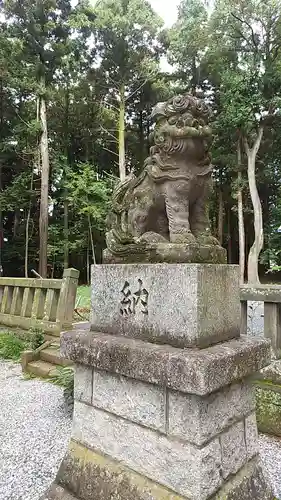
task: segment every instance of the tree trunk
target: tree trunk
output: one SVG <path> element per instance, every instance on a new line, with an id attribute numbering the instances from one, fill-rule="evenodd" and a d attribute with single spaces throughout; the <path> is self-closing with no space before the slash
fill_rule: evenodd
<path id="1" fill-rule="evenodd" d="M 120 92 L 120 96 L 119 119 L 119 132 L 118 136 L 119 152 L 119 176 L 121 181 L 124 181 L 126 177 L 125 153 L 125 89 L 124 84 L 121 84 Z"/>
<path id="2" fill-rule="evenodd" d="M 69 218 L 68 201 L 67 196 L 68 198 L 68 192 L 66 184 L 67 176 L 67 167 L 64 172 L 64 199 L 63 203 L 64 211 L 64 269 L 67 269 L 69 266 Z M 67 164 L 68 166 L 70 162 L 69 145 L 69 86 L 67 81 L 65 96 L 65 134 L 64 138 L 65 146 L 65 152 Z"/>
<path id="3" fill-rule="evenodd" d="M 40 116 L 42 129 L 42 133 L 40 141 L 41 163 L 41 192 L 40 209 L 39 232 L 40 237 L 39 260 L 39 273 L 43 278 L 47 278 L 47 255 L 48 233 L 48 202 L 49 180 L 49 172 L 50 168 L 49 163 L 48 138 L 47 124 L 46 107 L 45 97 L 43 96 L 40 100 Z"/>
<path id="4" fill-rule="evenodd" d="M 30 201 L 27 216 L 26 222 L 25 237 L 25 278 L 28 278 L 28 262 L 29 244 L 29 227 L 31 212 L 31 199 Z"/>
<path id="5" fill-rule="evenodd" d="M 91 218 L 89 214 L 88 215 L 88 220 L 89 232 L 91 244 L 92 252 L 93 263 L 96 264 L 96 260 L 94 244 L 92 230 Z"/>
<path id="6" fill-rule="evenodd" d="M 3 225 L 2 210 L 0 206 L 0 277 L 3 276 L 2 254 L 2 249 L 4 240 L 3 229 Z M 2 164 L 0 160 L 0 194 L 2 190 Z"/>
<path id="7" fill-rule="evenodd" d="M 2 248 L 4 240 L 3 228 L 3 224 L 2 209 L 0 205 L 0 277 L 3 276 L 2 254 Z M 0 78 L 0 127 L 2 131 L 3 125 L 4 114 L 3 111 L 3 98 L 4 100 L 3 91 L 3 80 L 4 79 Z M 0 193 L 1 193 L 3 189 L 2 180 L 2 162 L 0 159 Z"/>
<path id="8" fill-rule="evenodd" d="M 252 149 L 250 148 L 247 139 L 244 140 L 245 149 L 248 161 L 248 178 L 250 194 L 254 213 L 254 233 L 255 235 L 253 244 L 249 251 L 248 262 L 248 283 L 252 284 L 256 284 L 260 283 L 258 269 L 259 256 L 264 244 L 263 225 L 262 208 L 259 195 L 257 188 L 255 171 L 256 163 L 256 157 L 262 140 L 264 128 L 260 126 L 258 134 Z"/>
<path id="9" fill-rule="evenodd" d="M 241 140 L 239 139 L 237 152 L 238 168 L 237 184 L 238 184 L 237 194 L 238 214 L 238 222 L 239 244 L 239 256 L 240 278 L 240 284 L 244 284 L 245 266 L 245 232 L 243 210 L 243 204 L 242 181 L 242 175 L 241 171 L 242 163 L 241 144 Z"/>
<path id="10" fill-rule="evenodd" d="M 29 227 L 31 215 L 32 201 L 30 197 L 29 205 L 26 222 L 25 233 L 25 277 L 28 278 L 28 265 L 29 245 Z M 39 144 L 38 143 L 38 148 L 36 153 L 35 154 L 35 167 L 39 172 L 40 170 L 40 163 L 41 157 Z M 40 99 L 38 96 L 36 103 L 36 118 L 37 122 L 39 122 L 40 116 Z M 32 193 L 33 188 L 34 170 L 33 165 L 32 167 L 30 185 L 30 192 Z M 36 165 L 36 161 L 37 159 L 37 163 Z"/>
<path id="11" fill-rule="evenodd" d="M 232 235 L 231 226 L 231 209 L 232 208 L 228 207 L 227 214 L 227 222 L 228 240 L 227 238 L 228 244 L 228 263 L 231 264 L 232 264 L 232 242 L 231 233 Z"/>
<path id="12" fill-rule="evenodd" d="M 192 58 L 192 73 L 191 86 L 191 90 L 193 95 L 196 95 L 196 89 L 198 81 L 197 74 L 196 58 L 194 55 Z"/>
<path id="13" fill-rule="evenodd" d="M 87 271 L 86 269 L 87 277 L 87 285 L 90 285 L 91 279 L 90 262 L 90 249 L 89 247 L 90 241 L 88 236 L 87 253 L 87 267 L 86 265 Z"/>
<path id="14" fill-rule="evenodd" d="M 219 199 L 218 218 L 218 239 L 221 245 L 223 244 L 223 221 L 224 211 L 223 196 L 221 188 L 219 190 Z"/>
<path id="15" fill-rule="evenodd" d="M 68 202 L 65 198 L 64 203 L 64 252 L 64 269 L 67 269 L 69 266 L 69 232 L 68 213 Z M 67 194 L 65 189 L 65 191 L 65 197 Z"/>

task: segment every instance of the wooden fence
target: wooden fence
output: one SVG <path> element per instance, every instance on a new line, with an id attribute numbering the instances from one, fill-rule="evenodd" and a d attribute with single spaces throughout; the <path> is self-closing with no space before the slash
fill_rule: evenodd
<path id="1" fill-rule="evenodd" d="M 79 275 L 79 271 L 75 269 L 65 269 L 62 279 L 44 279 L 22 278 L 0 278 L 0 325 L 25 329 L 36 327 L 42 328 L 46 334 L 47 333 L 58 336 L 62 329 L 68 329 L 72 328 L 73 316 Z"/>
<path id="2" fill-rule="evenodd" d="M 247 320 L 247 301 L 264 302 L 264 336 L 271 340 L 272 348 L 276 357 L 280 358 L 281 354 L 281 286 L 273 285 L 260 285 L 252 288 L 246 284 L 240 287 L 241 311 L 241 334 L 247 334 L 248 327 Z"/>

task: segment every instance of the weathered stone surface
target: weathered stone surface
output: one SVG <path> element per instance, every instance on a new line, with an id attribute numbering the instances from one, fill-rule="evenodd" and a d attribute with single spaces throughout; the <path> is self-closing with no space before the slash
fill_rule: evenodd
<path id="1" fill-rule="evenodd" d="M 224 479 L 226 479 L 232 474 L 237 473 L 242 466 L 246 463 L 247 459 L 247 455 L 245 439 L 244 422 L 240 422 L 230 427 L 230 429 L 222 434 L 220 438 L 222 458 L 222 474 Z"/>
<path id="2" fill-rule="evenodd" d="M 275 384 L 271 384 L 267 385 L 265 383 L 261 383 L 256 386 L 256 403 L 257 407 L 256 411 L 257 421 L 259 431 L 278 436 L 281 436 L 281 386 Z"/>
<path id="3" fill-rule="evenodd" d="M 104 456 L 95 451 L 88 449 L 75 441 L 71 441 L 66 455 L 59 470 L 56 481 L 40 500 L 79 500 L 116 500 L 197 500 L 197 498 L 185 497 L 178 495 L 128 468 L 118 462 Z M 254 459 L 244 467 L 219 490 L 210 500 L 274 500 L 274 496 L 265 480 L 263 473 L 258 461 Z M 73 476 L 77 479 L 73 490 L 71 486 Z M 72 495 L 67 491 L 70 487 Z"/>
<path id="4" fill-rule="evenodd" d="M 74 304 L 78 282 L 79 271 L 74 269 L 66 269 L 64 273 L 63 279 L 43 279 L 21 278 L 8 278 L 0 277 L 1 296 L 0 311 L 0 324 L 13 328 L 18 328 L 28 330 L 33 327 L 43 329 L 44 333 L 49 333 L 58 337 L 62 328 L 71 328 L 72 326 Z"/>
<path id="5" fill-rule="evenodd" d="M 246 442 L 247 456 L 249 460 L 259 453 L 259 449 L 258 434 L 257 425 L 256 414 L 252 413 L 250 416 L 246 417 L 245 422 L 245 436 Z"/>
<path id="6" fill-rule="evenodd" d="M 255 406 L 252 387 L 245 383 L 230 385 L 222 390 L 205 397 L 184 394 L 177 392 L 169 391 L 168 400 L 168 408 L 169 434 L 179 437 L 197 445 L 201 445 L 208 441 L 227 428 L 232 424 L 240 420 L 254 410 Z"/>
<path id="7" fill-rule="evenodd" d="M 254 459 L 245 466 L 232 478 L 227 482 L 224 485 L 217 494 L 209 500 L 275 500 L 273 493 L 265 478 L 261 467 L 258 460 Z"/>
<path id="8" fill-rule="evenodd" d="M 54 483 L 53 483 L 48 492 L 43 495 L 44 496 L 39 499 L 42 500 L 79 500 L 75 497 L 60 486 Z"/>
<path id="9" fill-rule="evenodd" d="M 27 351 L 23 351 L 21 354 L 21 360 L 22 370 L 24 373 L 27 369 L 28 364 L 36 359 L 40 358 L 39 357 L 33 350 L 29 350 Z"/>
<path id="10" fill-rule="evenodd" d="M 68 451 L 63 461 L 57 476 L 57 482 L 66 488 L 71 490 L 79 499 L 86 500 L 187 500 L 183 497 L 137 473 L 128 468 L 123 464 L 101 454 L 96 451 L 91 450 L 72 440 L 70 443 Z M 73 476 L 76 480 L 73 485 Z"/>
<path id="11" fill-rule="evenodd" d="M 93 382 L 93 369 L 82 365 L 77 364 L 75 365 L 74 388 L 74 397 L 76 400 L 91 404 L 92 400 Z"/>
<path id="12" fill-rule="evenodd" d="M 113 255 L 106 249 L 103 253 L 103 264 L 123 264 L 125 261 L 127 264 L 140 263 L 167 263 L 171 264 L 176 263 L 186 263 L 227 264 L 227 254 L 225 249 L 217 245 L 204 245 L 197 243 L 172 243 L 167 241 L 163 242 L 150 242 L 145 244 L 144 250 L 136 253 L 128 253 L 124 258 L 124 255 Z"/>
<path id="13" fill-rule="evenodd" d="M 207 395 L 232 383 L 255 373 L 268 364 L 270 360 L 270 347 L 269 342 L 261 339 L 244 336 L 236 340 L 232 340 L 203 350 L 191 349 L 182 350 L 165 345 L 163 346 L 136 340 L 91 332 L 64 332 L 61 337 L 61 350 L 63 355 L 74 362 L 86 365 L 146 382 L 152 383 L 185 393 L 201 395 Z"/>
<path id="14" fill-rule="evenodd" d="M 141 382 L 118 375 L 113 375 L 103 371 L 94 371 L 92 405 L 143 425 L 163 431 L 165 431 L 166 423 L 165 411 L 166 407 L 166 397 L 164 389 L 151 384 Z"/>
<path id="15" fill-rule="evenodd" d="M 240 333 L 239 271 L 238 266 L 197 264 L 177 264 L 173 265 L 161 264 L 154 265 L 144 264 L 126 265 L 98 265 L 92 267 L 92 330 L 135 338 L 139 338 L 153 342 L 183 347 L 199 346 L 204 347 L 228 339 L 238 337 Z"/>
<path id="16" fill-rule="evenodd" d="M 281 285 L 260 285 L 252 287 L 248 285 L 242 285 L 240 288 L 240 297 L 242 301 L 257 301 L 275 303 L 281 303 Z"/>
<path id="17" fill-rule="evenodd" d="M 220 487 L 222 480 L 220 472 L 221 468 L 221 452 L 218 438 L 203 448 L 199 449 L 189 444 L 178 441 L 171 441 L 163 435 L 89 406 L 76 401 L 74 410 L 73 429 L 73 438 L 79 442 L 124 463 L 130 468 L 167 487 L 179 494 L 198 500 L 206 500 Z"/>
<path id="18" fill-rule="evenodd" d="M 263 380 L 266 381 L 272 382 L 273 384 L 280 385 L 281 387 L 281 360 L 278 360 L 274 361 L 269 365 L 263 369 L 261 371 L 258 375 L 258 378 Z"/>

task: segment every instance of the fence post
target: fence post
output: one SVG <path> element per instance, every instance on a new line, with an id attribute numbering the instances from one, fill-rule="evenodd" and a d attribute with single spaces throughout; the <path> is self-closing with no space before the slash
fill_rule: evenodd
<path id="1" fill-rule="evenodd" d="M 240 331 L 241 335 L 247 335 L 247 323 L 248 309 L 247 305 L 248 305 L 247 301 L 241 301 L 241 322 Z"/>
<path id="2" fill-rule="evenodd" d="M 281 338 L 280 303 L 276 303 L 264 302 L 264 329 L 265 337 L 271 340 L 271 345 L 273 350 L 276 357 L 280 357 L 281 349 Z"/>
<path id="3" fill-rule="evenodd" d="M 71 268 L 64 270 L 62 283 L 59 301 L 58 306 L 58 311 L 57 318 L 61 324 L 61 328 L 67 329 L 72 327 L 73 317 L 73 312 L 74 312 L 76 296 L 78 283 L 79 274 L 80 274 L 78 270 Z"/>

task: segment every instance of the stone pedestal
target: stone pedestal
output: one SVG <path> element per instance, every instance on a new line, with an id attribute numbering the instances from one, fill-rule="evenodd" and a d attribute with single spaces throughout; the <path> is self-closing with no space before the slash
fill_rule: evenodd
<path id="1" fill-rule="evenodd" d="M 266 366 L 270 358 L 270 349 L 267 341 L 243 336 L 239 338 L 239 317 L 238 270 L 235 266 L 182 265 L 161 265 L 101 266 L 93 268 L 93 308 L 92 327 L 95 331 L 67 332 L 62 335 L 61 344 L 63 355 L 75 362 L 75 402 L 72 439 L 54 484 L 43 499 L 122 500 L 273 500 L 273 495 L 265 480 L 259 463 L 258 442 L 253 391 L 249 381 L 250 376 Z"/>

